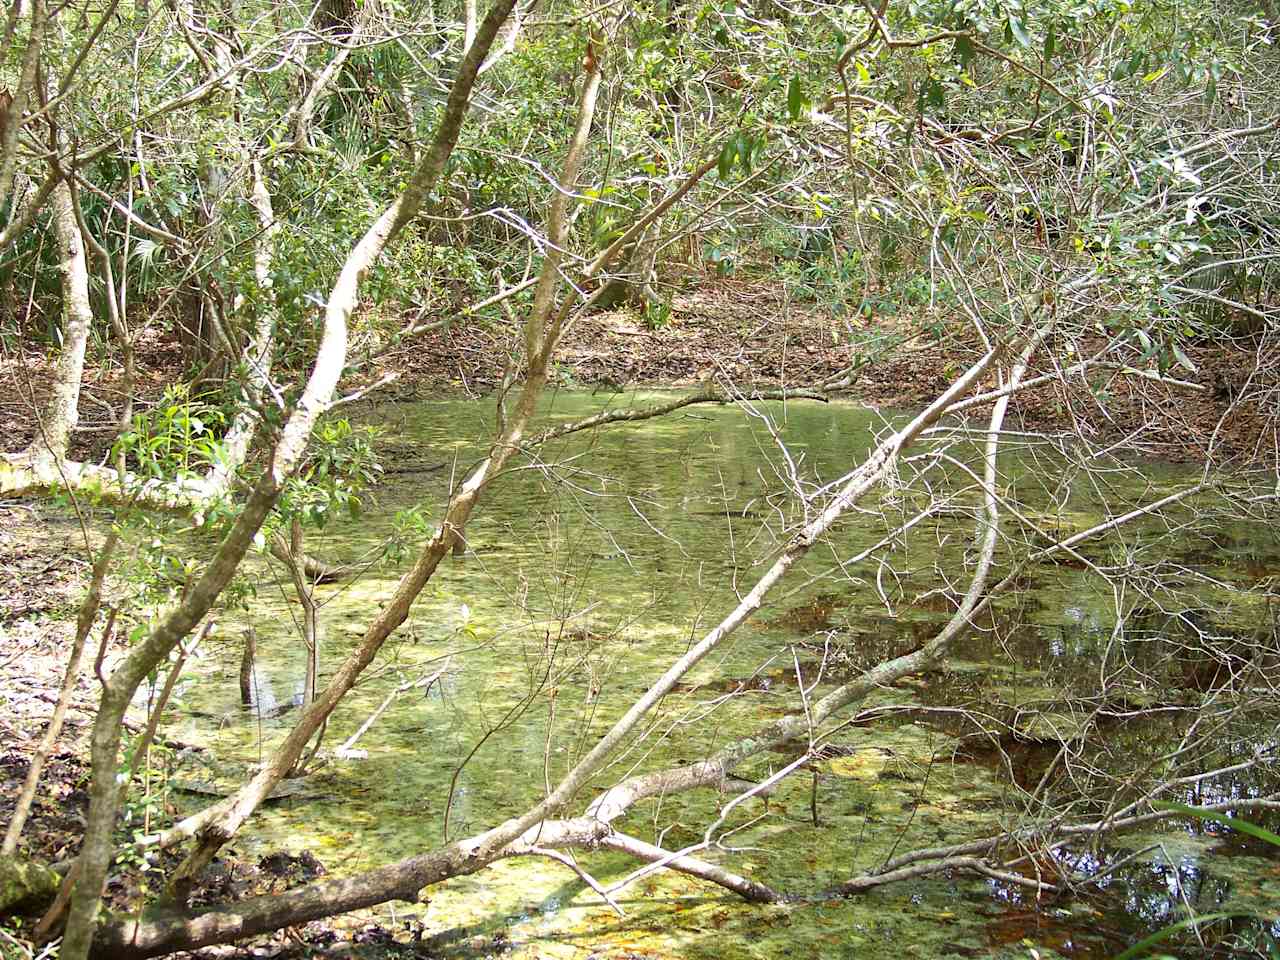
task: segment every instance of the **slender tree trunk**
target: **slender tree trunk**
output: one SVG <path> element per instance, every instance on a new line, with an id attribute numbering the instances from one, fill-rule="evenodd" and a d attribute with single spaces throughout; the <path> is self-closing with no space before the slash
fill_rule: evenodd
<path id="1" fill-rule="evenodd" d="M 351 10 L 344 21 L 343 36 L 345 43 L 335 51 L 328 63 L 323 67 L 295 110 L 293 118 L 293 134 L 295 145 L 300 151 L 311 147 L 311 122 L 320 98 L 337 79 L 351 54 L 361 42 L 363 34 L 376 10 L 374 3 L 367 3 L 358 13 Z"/>
<path id="2" fill-rule="evenodd" d="M 464 33 L 463 52 L 464 56 L 470 51 L 476 39 L 477 27 L 477 0 L 464 0 Z"/>
<path id="3" fill-rule="evenodd" d="M 70 187 L 63 180 L 54 188 L 52 208 L 54 235 L 58 245 L 62 281 L 63 303 L 62 346 L 53 393 L 41 419 L 39 432 L 27 451 L 33 456 L 47 455 L 60 462 L 66 457 L 72 431 L 78 422 L 78 406 L 87 344 L 92 321 L 85 247 L 77 224 Z"/>
<path id="4" fill-rule="evenodd" d="M 285 540 L 282 534 L 278 538 L 279 550 L 273 552 L 277 556 L 282 556 L 291 576 L 297 596 L 303 610 L 303 639 L 306 650 L 306 660 L 304 680 L 303 707 L 309 706 L 315 699 L 317 684 L 319 657 L 319 638 L 317 608 L 313 593 L 313 588 L 305 571 L 305 555 L 302 526 L 298 518 L 294 517 L 291 521 L 289 539 Z"/>
<path id="5" fill-rule="evenodd" d="M 244 642 L 239 673 L 239 682 L 241 701 L 245 707 L 257 704 L 257 697 L 254 680 L 256 656 L 256 633 L 251 625 L 244 633 Z"/>
<path id="6" fill-rule="evenodd" d="M 35 87 L 37 72 L 47 21 L 47 10 L 44 0 L 30 0 L 29 25 L 26 48 L 23 55 L 21 72 L 15 89 L 6 103 L 0 105 L 0 207 L 10 198 L 16 168 L 18 136 L 22 120 L 27 111 L 27 104 Z M 13 8 L 15 17 L 18 9 L 16 4 Z"/>
<path id="7" fill-rule="evenodd" d="M 526 382 L 513 413 L 485 461 L 478 465 L 447 505 L 443 522 L 425 547 L 411 570 L 402 578 L 391 599 L 367 629 L 364 637 L 334 674 L 329 683 L 303 711 L 297 723 L 263 769 L 235 795 L 175 828 L 179 834 L 197 832 L 200 842 L 174 874 L 169 889 L 176 900 L 183 903 L 190 886 L 223 845 L 231 839 L 271 791 L 296 765 L 303 751 L 388 638 L 406 619 L 410 607 L 459 537 L 489 481 L 517 451 L 526 428 L 532 418 L 544 385 L 555 338 L 544 341 L 543 332 L 549 329 L 554 298 L 549 294 L 526 322 L 530 331 L 525 342 L 540 342 L 544 347 L 530 356 Z M 550 222 L 554 247 L 563 247 L 567 207 L 561 200 L 577 181 L 600 83 L 598 64 L 585 76 L 578 128 L 570 145 L 560 189 L 556 192 Z M 499 24 L 490 12 L 467 59 L 469 63 L 485 55 Z M 559 257 L 547 256 L 542 273 L 547 285 L 553 285 L 558 277 Z M 500 0 L 509 11 L 515 0 Z"/>
<path id="8" fill-rule="evenodd" d="M 245 356 L 247 367 L 246 393 L 250 402 L 243 405 L 236 415 L 223 441 L 223 458 L 211 470 L 207 478 L 207 491 L 210 496 L 217 497 L 226 492 L 236 472 L 244 464 L 261 418 L 261 406 L 268 401 L 271 386 L 270 377 L 275 348 L 276 311 L 272 283 L 273 243 L 276 230 L 271 195 L 266 186 L 261 163 L 255 159 L 252 163 L 253 182 L 251 200 L 256 211 L 261 229 L 255 249 L 255 277 L 262 300 L 256 305 L 257 319 L 253 337 Z"/>

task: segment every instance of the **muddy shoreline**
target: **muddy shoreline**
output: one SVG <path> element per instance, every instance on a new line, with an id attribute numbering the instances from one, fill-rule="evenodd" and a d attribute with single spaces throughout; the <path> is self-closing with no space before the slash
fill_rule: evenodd
<path id="1" fill-rule="evenodd" d="M 568 331 L 551 374 L 556 385 L 609 392 L 629 388 L 691 388 L 710 379 L 743 390 L 784 386 L 812 389 L 857 367 L 850 384 L 832 395 L 868 406 L 911 409 L 934 398 L 982 349 L 971 328 L 935 315 L 839 320 L 814 305 L 788 303 L 774 285 L 722 279 L 675 298 L 671 323 L 655 330 L 627 311 L 602 312 L 584 318 Z M 1165 380 L 1153 379 L 1156 369 L 1101 369 L 1015 398 L 1009 411 L 1020 429 L 1054 435 L 1074 433 L 1100 445 L 1130 437 L 1141 456 L 1174 462 L 1211 462 L 1230 466 L 1274 465 L 1280 443 L 1273 406 L 1280 393 L 1280 354 L 1251 338 L 1225 338 L 1184 351 L 1196 370 L 1167 370 Z M 490 395 L 501 381 L 512 345 L 510 328 L 473 321 L 439 327 L 398 344 L 376 348 L 355 335 L 345 391 L 369 390 L 360 403 Z M 2 445 L 9 453 L 23 448 L 35 434 L 37 407 L 48 394 L 53 372 L 47 356 L 32 352 L 0 358 L 0 414 L 8 425 Z M 116 412 L 122 399 L 120 370 L 111 364 L 91 367 L 85 376 L 80 425 L 73 438 L 72 456 L 101 462 L 114 436 Z M 146 409 L 183 375 L 185 363 L 175 344 L 148 335 L 137 344 L 139 376 L 135 392 L 137 409 Z M 1077 344 L 1077 355 L 1087 356 L 1100 342 Z M 1031 366 L 1028 377 L 1054 371 Z"/>

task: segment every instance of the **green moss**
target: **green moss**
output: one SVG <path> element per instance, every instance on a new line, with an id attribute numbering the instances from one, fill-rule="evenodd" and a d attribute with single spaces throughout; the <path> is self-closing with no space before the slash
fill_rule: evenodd
<path id="1" fill-rule="evenodd" d="M 0 915 L 11 913 L 16 914 L 40 910 L 51 901 L 56 894 L 62 879 L 56 872 L 43 865 L 14 857 L 0 857 Z"/>

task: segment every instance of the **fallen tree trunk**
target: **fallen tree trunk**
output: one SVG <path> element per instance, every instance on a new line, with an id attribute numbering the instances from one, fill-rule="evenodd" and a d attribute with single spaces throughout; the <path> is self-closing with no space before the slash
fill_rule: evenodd
<path id="1" fill-rule="evenodd" d="M 355 565 L 331 564 L 303 551 L 300 557 L 300 567 L 304 575 L 315 584 L 334 582 L 353 576 L 360 568 Z M 273 557 L 288 565 L 296 561 L 289 556 L 287 548 L 275 538 L 268 540 L 268 547 Z"/>
<path id="2" fill-rule="evenodd" d="M 212 505 L 205 482 L 195 476 L 167 481 L 144 479 L 136 474 L 127 474 L 122 478 L 115 469 L 94 464 L 64 459 L 59 460 L 45 453 L 26 452 L 17 454 L 0 454 L 0 497 L 29 496 L 44 493 L 51 487 L 60 487 L 113 504 L 134 504 L 154 509 L 197 513 Z"/>

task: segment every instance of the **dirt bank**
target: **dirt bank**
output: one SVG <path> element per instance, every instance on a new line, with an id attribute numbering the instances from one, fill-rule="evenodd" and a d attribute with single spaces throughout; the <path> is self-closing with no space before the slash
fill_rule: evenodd
<path id="1" fill-rule="evenodd" d="M 608 311 L 579 320 L 568 332 L 552 374 L 564 386 L 690 386 L 712 375 L 740 386 L 815 386 L 860 364 L 852 383 L 840 395 L 872 405 L 912 408 L 934 397 L 982 349 L 970 327 L 949 316 L 919 315 L 836 321 L 813 305 L 789 303 L 777 286 L 729 279 L 705 283 L 697 291 L 675 297 L 670 323 L 652 330 L 629 311 Z M 1275 412 L 1280 409 L 1280 354 L 1253 338 L 1187 347 L 1186 354 L 1197 370 L 1169 370 L 1176 384 L 1148 378 L 1155 370 L 1104 369 L 1043 387 L 1016 400 L 1011 410 L 1025 430 L 1077 433 L 1103 443 L 1133 436 L 1138 451 L 1165 460 L 1276 464 L 1280 449 Z M 391 378 L 375 395 L 380 399 L 427 399 L 446 391 L 485 395 L 500 381 L 513 337 L 511 328 L 472 321 L 426 332 L 356 365 L 353 388 Z M 7 425 L 2 448 L 12 452 L 29 442 L 37 426 L 32 412 L 48 393 L 52 370 L 42 353 L 32 352 L 0 359 L 0 413 Z M 109 365 L 90 369 L 85 379 L 80 426 L 74 437 L 73 455 L 101 461 L 112 439 L 122 394 L 119 371 Z M 139 409 L 155 402 L 167 386 L 182 379 L 183 359 L 172 342 L 151 334 L 138 344 L 140 373 L 136 393 Z M 351 354 L 356 359 L 369 346 L 357 331 Z M 1086 342 L 1073 345 L 1080 356 L 1099 345 Z"/>
<path id="2" fill-rule="evenodd" d="M 879 317 L 854 324 L 804 304 L 787 303 L 776 286 L 722 280 L 675 299 L 671 323 L 653 330 L 624 310 L 583 318 L 566 336 L 555 373 L 567 385 L 688 387 L 711 375 L 739 386 L 813 386 L 840 376 L 857 364 L 857 374 L 839 395 L 871 405 L 911 409 L 931 400 L 983 349 L 972 329 L 945 316 Z M 1144 455 L 1172 461 L 1275 464 L 1278 456 L 1277 416 L 1280 406 L 1280 351 L 1269 351 L 1254 338 L 1187 347 L 1186 354 L 1196 370 L 1169 370 L 1169 383 L 1150 378 L 1155 370 L 1104 369 L 1044 386 L 1015 400 L 1010 410 L 1023 429 L 1051 433 L 1076 432 L 1101 444 L 1129 438 Z M 499 382 L 511 332 L 472 324 L 434 331 L 385 355 L 378 372 L 399 377 L 387 390 L 404 399 L 428 398 L 447 386 L 483 395 Z M 1076 355 L 1087 356 L 1102 343 L 1075 343 Z M 1038 366 L 1027 375 L 1056 372 L 1052 367 Z"/>

